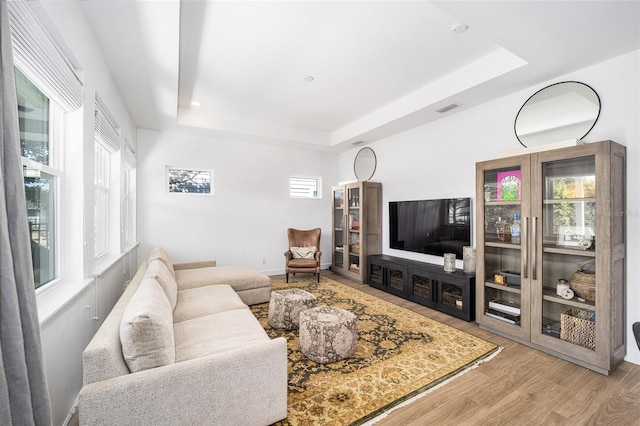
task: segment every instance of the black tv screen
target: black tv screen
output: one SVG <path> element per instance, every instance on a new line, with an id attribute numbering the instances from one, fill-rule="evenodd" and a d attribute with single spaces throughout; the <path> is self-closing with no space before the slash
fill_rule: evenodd
<path id="1" fill-rule="evenodd" d="M 395 201 L 389 203 L 389 210 L 390 248 L 432 255 L 441 256 L 445 253 L 455 253 L 457 258 L 462 259 L 463 247 L 471 245 L 471 219 L 470 198 L 456 198 L 454 199 L 420 200 L 414 201 Z"/>

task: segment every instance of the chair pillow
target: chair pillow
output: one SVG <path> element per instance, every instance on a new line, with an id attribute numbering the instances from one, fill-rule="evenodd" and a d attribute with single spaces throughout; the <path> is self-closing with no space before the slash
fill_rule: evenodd
<path id="1" fill-rule="evenodd" d="M 120 339 L 122 346 L 123 357 L 131 373 L 170 364 L 175 363 L 175 346 L 172 309 L 163 290 L 156 280 L 144 277 L 124 310 L 120 325 Z"/>
<path id="2" fill-rule="evenodd" d="M 167 253 L 164 249 L 160 247 L 155 247 L 151 252 L 148 258 L 148 261 L 151 262 L 152 260 L 159 259 L 165 264 L 172 275 L 175 279 L 175 271 L 172 263 Z"/>
<path id="3" fill-rule="evenodd" d="M 309 246 L 311 247 L 290 247 L 290 250 L 292 253 L 293 258 L 309 259 L 313 259 L 317 250 L 318 249 L 314 246 Z"/>
<path id="4" fill-rule="evenodd" d="M 149 262 L 143 278 L 151 278 L 156 280 L 160 285 L 164 291 L 173 311 L 175 308 L 177 301 L 177 295 L 178 287 L 175 279 L 170 272 L 165 263 L 158 259 Z"/>

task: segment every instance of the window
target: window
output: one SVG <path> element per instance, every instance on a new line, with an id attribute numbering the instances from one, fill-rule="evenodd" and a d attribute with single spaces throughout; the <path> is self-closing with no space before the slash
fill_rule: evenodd
<path id="1" fill-rule="evenodd" d="M 119 165 L 119 161 L 112 161 L 112 155 L 114 160 L 119 159 L 114 154 L 118 152 L 120 147 L 118 126 L 98 96 L 96 96 L 95 109 L 95 137 L 94 162 L 94 258 L 97 259 L 106 255 L 111 252 L 111 248 L 116 246 L 115 241 L 119 236 L 112 236 L 114 230 L 117 234 L 118 228 L 119 211 L 115 209 L 118 201 L 116 197 L 119 192 L 119 187 L 111 184 L 111 178 L 120 179 L 119 171 L 114 173 Z"/>
<path id="2" fill-rule="evenodd" d="M 136 208 L 136 174 L 137 162 L 134 150 L 125 138 L 123 162 L 124 164 L 122 176 L 123 176 L 122 187 L 122 212 L 121 216 L 122 248 L 123 253 L 127 249 L 133 246 L 136 242 Z"/>
<path id="3" fill-rule="evenodd" d="M 302 198 L 321 199 L 321 177 L 313 177 L 291 176 L 289 182 L 290 198 Z"/>
<path id="4" fill-rule="evenodd" d="M 184 194 L 198 194 L 213 195 L 213 170 L 207 170 L 188 168 L 190 169 L 166 166 L 167 176 L 167 189 L 169 193 Z"/>
<path id="5" fill-rule="evenodd" d="M 36 289 L 56 278 L 57 244 L 57 229 L 58 187 L 60 172 L 55 161 L 56 145 L 61 144 L 52 130 L 56 129 L 56 122 L 62 113 L 59 107 L 40 91 L 17 67 L 15 73 L 23 170 L 34 274 Z"/>
<path id="6" fill-rule="evenodd" d="M 94 254 L 96 258 L 100 257 L 108 253 L 109 249 L 109 181 L 110 177 L 109 172 L 110 164 L 108 151 L 101 143 L 96 141 L 95 145 L 94 168 L 94 185 L 95 191 L 94 214 L 94 221 L 95 243 Z"/>

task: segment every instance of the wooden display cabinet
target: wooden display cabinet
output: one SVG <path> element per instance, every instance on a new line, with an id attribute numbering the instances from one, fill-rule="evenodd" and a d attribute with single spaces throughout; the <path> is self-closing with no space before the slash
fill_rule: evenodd
<path id="1" fill-rule="evenodd" d="M 382 188 L 380 183 L 370 182 L 358 182 L 332 187 L 332 271 L 361 283 L 365 282 L 366 272 L 367 256 L 381 253 L 382 249 Z"/>
<path id="2" fill-rule="evenodd" d="M 476 163 L 477 184 L 476 193 L 477 290 L 476 317 L 481 328 L 494 332 L 604 374 L 609 374 L 625 357 L 625 217 L 626 201 L 625 180 L 626 148 L 610 140 L 489 161 Z M 579 296 L 575 281 L 571 284 L 572 276 L 581 265 L 589 265 L 595 296 Z M 521 238 L 512 238 L 510 227 L 516 214 L 520 216 Z M 563 280 L 567 281 L 572 291 L 561 291 L 566 285 Z"/>

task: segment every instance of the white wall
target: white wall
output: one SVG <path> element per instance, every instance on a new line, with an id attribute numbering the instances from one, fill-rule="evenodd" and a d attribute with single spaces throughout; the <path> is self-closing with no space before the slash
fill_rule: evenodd
<path id="1" fill-rule="evenodd" d="M 383 183 L 383 253 L 439 264 L 443 263 L 443 258 L 389 249 L 388 233 L 388 201 L 458 197 L 475 197 L 475 162 L 497 158 L 501 153 L 517 150 L 520 146 L 513 132 L 513 123 L 520 106 L 532 94 L 548 84 L 568 80 L 580 81 L 592 86 L 601 98 L 602 108 L 601 114 L 594 128 L 583 140 L 589 142 L 610 139 L 627 146 L 627 317 L 627 360 L 640 365 L 640 354 L 631 330 L 632 323 L 640 320 L 640 310 L 636 307 L 640 298 L 640 263 L 636 261 L 640 256 L 640 193 L 638 188 L 640 161 L 640 50 L 540 84 L 468 110 L 463 111 L 437 121 L 370 144 L 376 153 L 378 164 L 373 180 Z M 351 177 L 353 160 L 358 149 L 340 155 L 339 166 L 340 179 L 347 179 Z"/>
<path id="2" fill-rule="evenodd" d="M 163 246 L 175 262 L 215 259 L 218 265 L 247 265 L 270 275 L 284 273 L 284 251 L 288 248 L 287 228 L 308 229 L 318 227 L 322 229 L 321 249 L 324 254 L 321 262 L 326 268 L 331 262 L 330 239 L 331 214 L 331 186 L 337 183 L 337 154 L 300 149 L 217 139 L 205 130 L 177 126 L 165 132 L 138 130 L 138 235 L 141 242 L 139 256 L 146 257 L 154 246 Z M 214 195 L 169 194 L 166 189 L 165 168 L 167 166 L 214 170 Z M 289 179 L 291 175 L 321 176 L 323 184 L 322 199 L 290 199 L 288 189 Z"/>

